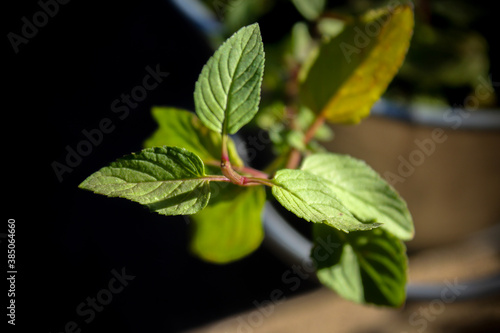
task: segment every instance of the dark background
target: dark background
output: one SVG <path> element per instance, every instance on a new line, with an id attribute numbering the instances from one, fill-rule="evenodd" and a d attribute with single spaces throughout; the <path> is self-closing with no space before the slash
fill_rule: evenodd
<path id="1" fill-rule="evenodd" d="M 5 216 L 0 232 L 6 233 L 8 218 L 16 219 L 16 331 L 63 332 L 67 322 L 75 321 L 83 332 L 175 332 L 194 327 L 242 310 L 255 308 L 252 302 L 267 300 L 272 289 L 280 289 L 288 295 L 292 293 L 282 279 L 282 274 L 289 268 L 263 247 L 242 261 L 222 266 L 207 264 L 191 256 L 187 250 L 189 227 L 187 220 L 181 217 L 168 217 L 152 214 L 139 205 L 120 199 L 111 199 L 80 190 L 76 187 L 90 174 L 118 157 L 141 149 L 142 143 L 156 127 L 149 114 L 152 105 L 171 105 L 192 109 L 194 84 L 203 65 L 213 52 L 202 35 L 167 1 L 142 1 L 121 2 L 73 1 L 59 6 L 58 12 L 15 54 L 7 36 L 10 31 L 21 36 L 22 16 L 33 22 L 32 15 L 42 9 L 36 1 L 17 2 L 4 11 L 4 96 L 3 121 L 4 147 L 2 160 L 7 202 L 3 204 Z M 65 164 L 66 146 L 75 148 L 84 138 L 82 131 L 97 128 L 102 118 L 110 118 L 116 127 L 112 133 L 105 134 L 101 143 L 59 182 L 51 165 L 55 161 Z M 157 64 L 170 75 L 121 121 L 111 109 L 111 102 L 143 82 L 147 65 L 154 69 Z M 88 324 L 76 311 L 77 306 L 107 287 L 114 270 L 122 272 L 136 277 Z M 264 24 L 261 28 L 269 39 L 280 31 Z M 314 286 L 309 282 L 303 282 L 294 295 Z M 8 285 L 3 283 L 2 304 L 6 307 Z M 6 253 L 6 242 L 2 239 L 2 253 Z M 293 21 L 296 11 L 287 16 Z M 8 319 L 2 314 L 2 325 Z M 2 263 L 2 275 L 7 270 Z M 287 31 L 286 21 L 281 30 Z"/>

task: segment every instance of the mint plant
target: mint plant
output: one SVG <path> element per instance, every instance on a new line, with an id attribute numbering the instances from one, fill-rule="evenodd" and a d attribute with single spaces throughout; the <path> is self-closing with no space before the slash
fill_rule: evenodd
<path id="1" fill-rule="evenodd" d="M 269 104 L 265 110 L 259 110 L 264 72 L 265 55 L 259 25 L 254 24 L 241 28 L 222 44 L 202 69 L 194 91 L 195 112 L 169 107 L 154 107 L 151 113 L 158 124 L 158 130 L 146 141 L 144 150 L 120 158 L 91 175 L 80 184 L 81 188 L 112 197 L 121 197 L 137 202 L 162 215 L 190 215 L 195 226 L 190 246 L 193 253 L 208 262 L 227 263 L 245 257 L 259 247 L 264 235 L 261 217 L 266 200 L 275 200 L 303 221 L 312 222 L 314 248 L 310 254 L 316 265 L 319 280 L 345 298 L 357 302 L 399 307 L 404 302 L 407 264 L 404 242 L 413 238 L 413 223 L 405 202 L 388 183 L 364 162 L 355 158 L 322 150 L 316 140 L 325 129 L 325 123 L 356 123 L 368 115 L 372 105 L 382 94 L 402 63 L 410 40 L 413 23 L 413 13 L 411 5 L 397 5 L 370 12 L 347 23 L 337 37 L 315 41 L 311 38 L 295 38 L 308 43 L 302 47 L 309 50 L 309 56 L 296 57 L 295 61 L 301 65 L 297 84 L 298 98 Z M 262 122 L 268 118 L 266 127 L 274 137 L 278 154 L 265 170 L 258 170 L 246 164 L 239 155 L 232 137 L 245 125 Z M 354 44 L 360 31 L 371 31 L 376 24 L 379 29 L 363 46 Z M 272 114 L 277 108 L 279 113 L 292 109 L 293 126 Z M 321 247 L 326 242 L 339 244 L 333 254 Z"/>

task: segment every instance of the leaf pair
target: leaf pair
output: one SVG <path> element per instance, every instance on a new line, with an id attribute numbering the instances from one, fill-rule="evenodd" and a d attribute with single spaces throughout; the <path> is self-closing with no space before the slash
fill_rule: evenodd
<path id="1" fill-rule="evenodd" d="M 232 141 L 227 135 L 235 133 L 255 116 L 259 106 L 261 85 L 264 67 L 264 53 L 259 26 L 254 24 L 238 31 L 219 48 L 203 68 L 196 85 L 194 95 L 197 117 L 190 112 L 173 108 L 153 108 L 153 114 L 160 128 L 145 144 L 148 148 L 138 153 L 121 158 L 87 178 L 79 187 L 101 194 L 125 198 L 145 205 L 153 211 L 165 215 L 193 215 L 194 227 L 191 249 L 199 256 L 210 261 L 222 263 L 238 259 L 250 253 L 260 245 L 263 237 L 263 230 L 260 216 L 264 205 L 265 190 L 261 187 L 241 189 L 226 182 L 230 181 L 220 174 L 220 168 L 214 166 L 220 163 L 223 151 L 235 167 L 244 165 Z M 206 175 L 205 162 L 210 173 Z"/>
<path id="2" fill-rule="evenodd" d="M 404 302 L 407 262 L 403 241 L 413 238 L 413 223 L 405 203 L 391 187 L 374 171 L 363 162 L 347 156 L 332 154 L 316 154 L 305 159 L 300 169 L 317 177 L 315 189 L 323 194 L 326 188 L 330 191 L 328 195 L 319 196 L 325 200 L 334 193 L 337 201 L 361 223 L 381 223 L 381 228 L 344 233 L 338 230 L 349 231 L 337 225 L 314 224 L 314 246 L 311 255 L 317 266 L 319 280 L 345 298 L 358 302 L 392 306 L 399 306 Z M 382 95 L 402 64 L 410 42 L 414 23 L 412 6 L 405 4 L 370 12 L 351 23 L 346 22 L 343 31 L 338 35 L 323 42 L 305 62 L 299 75 L 300 83 L 300 101 L 317 115 L 332 123 L 357 123 L 368 115 L 372 106 Z M 324 252 L 323 244 L 334 242 L 339 246 L 332 252 Z M 357 224 L 350 223 L 351 228 Z"/>
<path id="3" fill-rule="evenodd" d="M 305 159 L 300 170 L 281 170 L 277 172 L 273 180 L 272 195 L 285 207 L 299 217 L 308 221 L 325 224 L 347 233 L 352 231 L 369 230 L 380 226 L 401 240 L 411 240 L 414 231 L 412 220 L 406 204 L 392 187 L 364 162 L 345 155 L 329 153 L 320 153 L 311 155 Z"/>
<path id="4" fill-rule="evenodd" d="M 394 306 L 400 306 L 405 300 L 405 291 L 407 262 L 403 240 L 409 240 L 413 237 L 414 229 L 412 219 L 406 204 L 393 188 L 363 161 L 344 155 L 326 153 L 309 156 L 303 163 L 301 169 L 317 176 L 326 187 L 336 194 L 339 202 L 359 220 L 380 222 L 382 227 L 366 231 L 358 231 L 346 234 L 320 224 L 313 225 L 314 245 L 311 255 L 318 269 L 317 276 L 322 283 L 336 291 L 340 295 L 355 302 Z M 324 244 L 334 243 L 338 245 L 333 252 L 324 252 Z"/>
<path id="5" fill-rule="evenodd" d="M 264 234 L 261 216 L 265 201 L 265 190 L 261 187 L 251 187 L 245 188 L 224 182 L 210 182 L 210 189 L 211 197 L 206 207 L 191 216 L 192 228 L 190 247 L 193 253 L 207 261 L 217 263 L 225 263 L 240 259 L 256 250 L 263 240 Z M 221 157 L 221 135 L 208 129 L 195 114 L 189 111 L 168 107 L 154 107 L 151 113 L 159 126 L 155 133 L 143 144 L 147 147 L 162 146 L 179 146 L 186 147 L 201 158 L 207 166 L 213 173 L 220 172 L 220 167 L 215 167 L 214 164 L 219 164 Z M 243 162 L 237 152 L 233 141 L 228 139 L 228 152 L 233 165 L 242 166 Z"/>
<path id="6" fill-rule="evenodd" d="M 205 163 L 209 164 L 208 169 L 218 170 L 210 164 L 220 162 L 221 136 L 205 127 L 193 113 L 181 109 L 154 107 L 152 113 L 159 126 L 158 130 L 144 143 L 147 148 L 138 153 L 123 157 L 94 173 L 83 182 L 79 187 L 109 196 L 125 198 L 145 205 L 152 211 L 164 215 L 191 215 L 193 223 L 191 243 L 191 250 L 197 255 L 205 260 L 217 263 L 224 263 L 239 259 L 254 251 L 262 242 L 264 232 L 262 226 L 261 215 L 265 200 L 265 190 L 261 187 L 242 188 L 223 181 L 225 177 L 218 175 L 206 175 Z M 232 140 L 228 140 L 229 154 L 236 165 L 241 166 L 242 162 Z M 190 151 L 178 147 L 188 147 Z"/>
<path id="7" fill-rule="evenodd" d="M 282 205 L 300 217 L 313 222 L 313 237 L 314 247 L 310 254 L 317 267 L 317 276 L 323 284 L 333 289 L 344 298 L 357 302 L 391 306 L 399 306 L 405 301 L 405 290 L 407 261 L 403 241 L 413 238 L 413 222 L 405 202 L 399 196 L 394 189 L 364 162 L 345 155 L 326 153 L 312 154 L 304 160 L 300 170 L 279 170 L 274 178 L 275 184 L 271 192 Z"/>

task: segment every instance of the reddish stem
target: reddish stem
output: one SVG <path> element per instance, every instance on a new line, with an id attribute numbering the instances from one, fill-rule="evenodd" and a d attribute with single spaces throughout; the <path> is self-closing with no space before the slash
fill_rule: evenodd
<path id="1" fill-rule="evenodd" d="M 294 148 L 290 151 L 287 163 L 285 167 L 285 168 L 290 169 L 296 169 L 300 163 L 301 159 L 301 152 L 295 148 Z"/>
<path id="2" fill-rule="evenodd" d="M 221 161 L 221 170 L 222 174 L 230 180 L 233 184 L 240 185 L 244 185 L 247 181 L 246 177 L 242 176 L 239 174 L 233 169 L 231 164 L 228 158 L 223 154 Z"/>
<path id="3" fill-rule="evenodd" d="M 316 133 L 320 126 L 324 124 L 325 118 L 323 114 L 317 116 L 315 120 L 311 125 L 306 132 L 304 136 L 304 145 L 307 145 L 314 137 Z M 286 168 L 290 169 L 294 169 L 298 168 L 302 158 L 301 152 L 297 148 L 292 148 L 289 154 L 288 160 L 286 166 Z"/>
<path id="4" fill-rule="evenodd" d="M 324 114 L 320 114 L 311 125 L 306 132 L 304 138 L 304 144 L 307 145 L 314 137 L 318 129 L 324 124 L 325 120 Z"/>
<path id="5" fill-rule="evenodd" d="M 256 169 L 249 167 L 245 166 L 239 167 L 236 167 L 235 165 L 234 170 L 251 175 L 252 176 L 259 178 L 269 179 L 269 175 L 268 174 Z"/>

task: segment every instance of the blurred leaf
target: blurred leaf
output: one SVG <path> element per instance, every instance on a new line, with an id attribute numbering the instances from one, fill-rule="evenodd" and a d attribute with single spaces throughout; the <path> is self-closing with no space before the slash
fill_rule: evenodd
<path id="1" fill-rule="evenodd" d="M 411 85 L 411 95 L 418 95 L 427 94 L 431 96 L 438 96 L 443 94 L 445 88 L 466 87 L 472 92 L 480 85 L 484 85 L 482 81 L 478 80 L 479 77 L 488 78 L 490 67 L 488 52 L 488 42 L 480 35 L 471 31 L 466 32 L 452 29 L 438 29 L 421 22 L 416 25 L 413 41 L 405 62 L 398 75 L 398 83 L 407 82 L 405 86 Z M 466 96 L 462 96 L 458 101 L 462 102 Z"/>
<path id="2" fill-rule="evenodd" d="M 261 87 L 264 68 L 264 53 L 260 30 L 258 24 L 254 24 L 241 29 L 222 44 L 203 68 L 195 87 L 194 97 L 197 115 L 207 127 L 214 131 L 224 134 L 234 134 L 254 117 L 259 107 Z"/>
<path id="3" fill-rule="evenodd" d="M 322 178 L 302 170 L 295 170 L 285 169 L 277 172 L 273 180 L 272 194 L 284 207 L 299 217 L 304 219 L 309 222 L 324 223 L 345 232 L 361 230 L 368 230 L 380 226 L 376 223 L 365 223 L 355 218 L 349 211 L 337 198 L 336 196 L 324 182 Z"/>
<path id="4" fill-rule="evenodd" d="M 175 146 L 185 148 L 198 156 L 206 163 L 221 160 L 221 134 L 210 130 L 204 126 L 194 113 L 184 110 L 171 107 L 152 107 L 152 115 L 159 127 L 144 143 L 144 147 Z M 243 166 L 243 162 L 238 154 L 232 139 L 228 139 L 228 152 L 232 164 L 236 166 Z"/>
<path id="5" fill-rule="evenodd" d="M 299 12 L 307 19 L 312 21 L 316 19 L 323 11 L 325 7 L 326 0 L 292 0 L 292 1 Z"/>
<path id="6" fill-rule="evenodd" d="M 304 135 L 302 132 L 295 130 L 289 130 L 291 131 L 287 131 L 285 136 L 287 145 L 289 147 L 294 148 L 302 152 L 306 151 L 306 146 L 304 143 Z"/>
<path id="7" fill-rule="evenodd" d="M 199 157 L 183 148 L 173 147 L 158 147 L 145 149 L 140 152 L 122 157 L 89 176 L 79 187 L 88 190 L 111 197 L 119 197 L 128 199 L 146 206 L 151 210 L 163 215 L 174 215 L 193 214 L 203 209 L 208 203 L 210 196 L 209 180 L 205 176 L 205 171 L 203 163 Z"/>
<path id="8" fill-rule="evenodd" d="M 268 130 L 272 128 L 276 124 L 282 122 L 285 116 L 285 104 L 281 101 L 275 101 L 270 104 L 260 109 L 255 119 L 258 126 L 263 129 Z"/>
<path id="9" fill-rule="evenodd" d="M 310 253 L 317 267 L 317 275 L 321 283 L 337 292 L 340 296 L 358 303 L 367 303 L 395 307 L 403 305 L 406 296 L 405 289 L 407 278 L 407 260 L 404 243 L 382 229 L 378 228 L 373 230 L 352 232 L 348 234 L 342 233 L 326 225 L 316 224 L 313 228 L 314 247 Z"/>
<path id="10" fill-rule="evenodd" d="M 315 45 L 314 41 L 309 32 L 309 28 L 305 22 L 297 22 L 292 28 L 289 45 L 290 53 L 292 57 L 296 62 L 300 64 L 304 62 L 308 57 L 311 50 Z"/>
<path id="11" fill-rule="evenodd" d="M 273 147 L 278 154 L 287 152 L 291 148 L 295 148 L 302 152 L 311 151 L 315 151 L 320 148 L 314 140 L 327 141 L 333 139 L 333 131 L 328 125 L 324 124 L 317 129 L 313 140 L 306 145 L 304 143 L 304 133 L 311 125 L 315 121 L 315 116 L 312 111 L 302 106 L 292 120 L 292 115 L 285 117 L 285 106 L 280 102 L 261 110 L 257 118 L 259 126 L 268 131 L 270 138 L 273 143 Z M 293 125 L 289 124 L 293 120 Z"/>
<path id="12" fill-rule="evenodd" d="M 319 32 L 328 40 L 337 36 L 342 32 L 345 26 L 346 22 L 343 20 L 335 18 L 325 17 L 318 21 L 317 27 Z"/>
<path id="13" fill-rule="evenodd" d="M 301 106 L 297 115 L 297 121 L 296 121 L 298 129 L 303 132 L 306 132 L 308 128 L 312 125 L 315 120 L 315 116 L 313 112 L 309 109 L 307 107 Z M 321 141 L 327 141 L 333 139 L 333 132 L 331 128 L 327 124 L 323 124 L 315 131 L 314 139 Z"/>
<path id="14" fill-rule="evenodd" d="M 317 114 L 322 114 L 332 123 L 356 123 L 368 115 L 372 106 L 382 95 L 402 64 L 412 35 L 413 25 L 413 10 L 409 4 L 368 12 L 353 25 L 347 25 L 341 34 L 322 45 L 311 66 L 305 66 L 300 76 L 303 81 L 300 90 L 301 101 Z"/>
<path id="15" fill-rule="evenodd" d="M 367 221 L 374 221 L 382 223 L 381 227 L 403 240 L 413 239 L 414 229 L 412 218 L 405 202 L 391 186 L 363 161 L 344 155 L 329 153 L 309 155 L 303 162 L 301 169 L 309 172 L 322 178 L 325 185 L 329 187 L 343 205 L 360 220 Z"/>
<path id="16" fill-rule="evenodd" d="M 240 259 L 257 249 L 263 240 L 264 234 L 261 216 L 265 201 L 265 189 L 261 186 L 248 187 L 244 188 L 232 184 L 220 183 L 212 183 L 211 186 L 220 186 L 216 189 L 212 189 L 212 198 L 205 209 L 190 217 L 194 223 L 194 227 L 190 245 L 192 252 L 206 261 L 223 264 Z"/>

